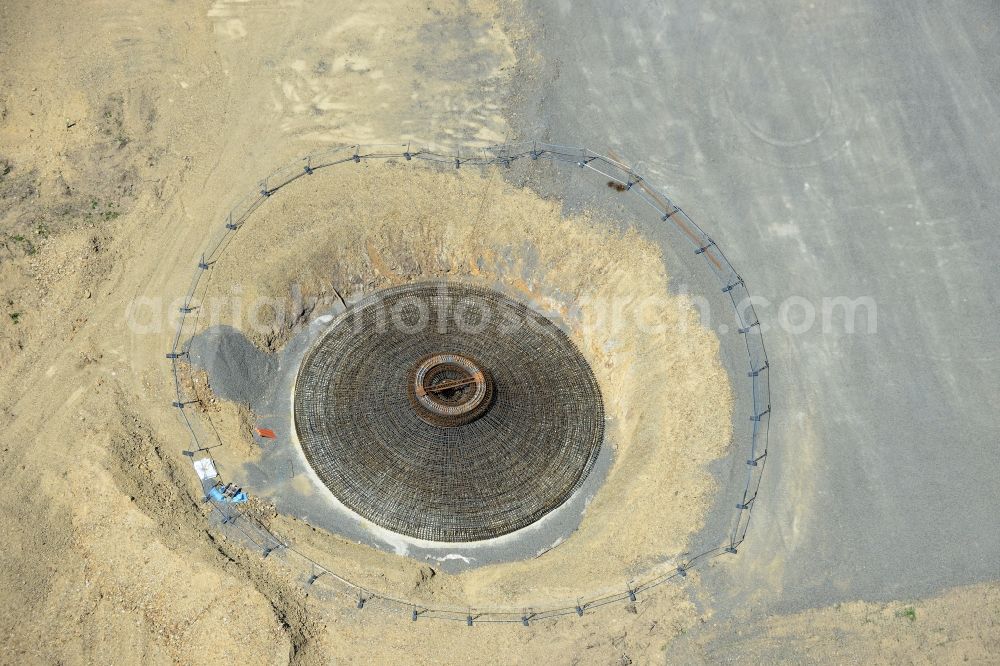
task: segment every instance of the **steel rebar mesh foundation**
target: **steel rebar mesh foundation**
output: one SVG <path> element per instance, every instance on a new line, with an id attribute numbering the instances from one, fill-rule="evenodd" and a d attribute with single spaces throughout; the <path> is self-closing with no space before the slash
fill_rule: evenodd
<path id="1" fill-rule="evenodd" d="M 587 362 L 561 329 L 527 306 L 490 289 L 460 283 L 428 282 L 391 288 L 370 296 L 337 319 L 307 354 L 297 376 L 294 399 L 295 428 L 308 461 L 339 501 L 374 523 L 398 533 L 434 541 L 474 541 L 496 537 L 529 525 L 565 501 L 583 482 L 597 458 L 603 438 L 604 414 L 599 388 Z"/>

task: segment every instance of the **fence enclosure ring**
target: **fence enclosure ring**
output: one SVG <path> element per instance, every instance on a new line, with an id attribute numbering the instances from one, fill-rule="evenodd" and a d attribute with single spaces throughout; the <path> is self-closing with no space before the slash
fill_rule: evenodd
<path id="1" fill-rule="evenodd" d="M 734 417 L 750 427 L 734 445 L 742 452 L 739 463 L 745 467 L 729 527 L 715 545 L 695 553 L 666 554 L 677 566 L 651 573 L 613 592 L 581 593 L 574 598 L 531 607 L 531 621 L 583 613 L 618 601 L 630 601 L 670 580 L 685 579 L 688 570 L 714 558 L 735 553 L 746 537 L 767 456 L 767 439 L 770 414 L 769 365 L 759 324 L 746 284 L 714 240 L 666 195 L 659 192 L 622 162 L 586 149 L 539 142 L 523 142 L 449 154 L 408 146 L 349 146 L 324 150 L 297 161 L 262 180 L 260 186 L 232 209 L 197 256 L 167 359 L 171 362 L 175 388 L 173 407 L 192 439 L 189 455 L 219 529 L 232 530 L 266 557 L 279 550 L 290 560 L 299 559 L 309 573 L 304 585 L 331 584 L 358 599 L 358 609 L 375 600 L 400 609 L 406 617 L 476 622 L 524 622 L 524 608 L 427 607 L 384 590 L 373 590 L 344 576 L 273 532 L 242 505 L 214 498 L 210 492 L 222 480 L 205 472 L 214 468 L 211 448 L 223 443 L 211 423 L 207 428 L 188 406 L 198 400 L 185 373 L 192 340 L 197 333 L 199 311 L 191 305 L 205 295 L 213 267 L 256 210 L 293 183 L 333 167 L 349 169 L 353 163 L 384 160 L 431 163 L 441 168 L 508 168 L 517 163 L 545 163 L 591 175 L 598 188 L 610 183 L 646 210 L 651 223 L 669 225 L 676 238 L 683 239 L 704 274 L 713 276 L 721 297 L 732 306 L 745 371 L 733 374 L 734 389 L 750 411 Z M 509 368 L 490 356 L 489 346 L 454 347 L 429 343 L 415 348 L 391 379 L 396 383 L 390 394 L 403 399 L 392 408 L 407 416 L 412 433 L 426 428 L 479 431 L 509 392 L 504 387 L 510 373 L 527 368 Z M 572 342 L 552 333 L 550 343 L 559 348 L 571 395 L 578 399 L 577 411 L 572 412 L 584 425 L 571 439 L 585 445 L 565 447 L 574 463 L 547 495 L 542 487 L 529 506 L 517 506 L 517 518 L 487 530 L 487 519 L 462 528 L 439 514 L 422 522 L 420 502 L 411 502 L 393 519 L 375 511 L 371 514 L 396 530 L 424 538 L 466 540 L 504 534 L 545 514 L 547 507 L 584 479 L 600 445 L 601 396 L 592 375 L 573 370 Z M 385 506 L 385 501 L 357 485 L 358 506 Z M 307 405 L 312 395 L 303 388 L 301 422 L 321 431 Z M 314 466 L 323 467 L 322 447 L 310 449 L 302 430 L 299 435 Z M 373 388 L 366 396 L 390 395 L 389 387 Z M 420 418 L 414 405 L 422 405 L 431 420 Z M 300 400 L 296 395 L 296 428 L 300 422 Z M 509 489 L 497 488 L 496 497 L 509 497 Z M 560 406 L 573 410 L 573 400 L 565 400 Z M 454 359 L 427 360 L 450 353 Z M 437 372 L 428 383 L 424 381 L 428 372 Z M 434 425 L 434 413 L 444 421 Z M 544 393 L 532 397 L 544 402 Z"/>

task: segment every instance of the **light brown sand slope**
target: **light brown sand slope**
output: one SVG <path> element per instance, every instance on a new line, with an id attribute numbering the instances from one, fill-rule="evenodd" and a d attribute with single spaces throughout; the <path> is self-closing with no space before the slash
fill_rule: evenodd
<path id="1" fill-rule="evenodd" d="M 705 626 L 676 641 L 668 650 L 668 660 L 679 663 L 710 664 L 740 660 L 748 663 L 955 664 L 995 664 L 1000 653 L 1000 585 L 988 583 L 953 589 L 927 599 L 882 604 L 854 602 L 787 615 L 757 616 L 750 614 L 720 626 Z"/>

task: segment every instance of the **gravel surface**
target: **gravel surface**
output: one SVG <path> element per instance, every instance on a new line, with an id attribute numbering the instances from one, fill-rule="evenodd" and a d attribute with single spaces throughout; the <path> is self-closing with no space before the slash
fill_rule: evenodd
<path id="1" fill-rule="evenodd" d="M 772 369 L 771 455 L 741 565 L 718 571 L 718 600 L 764 598 L 775 608 L 791 609 L 857 598 L 881 600 L 929 593 L 953 585 L 995 578 L 1000 567 L 999 485 L 996 469 L 1000 357 L 996 349 L 1000 239 L 994 213 L 1000 197 L 1000 136 L 995 130 L 999 102 L 996 4 L 976 1 L 957 11 L 935 4 L 852 2 L 829 5 L 782 2 L 763 9 L 752 3 L 633 3 L 617 6 L 591 2 L 557 3 L 536 8 L 538 61 L 526 65 L 513 122 L 522 135 L 615 150 L 675 197 L 719 242 L 755 294 L 771 304 L 756 309 L 764 322 Z M 823 302 L 838 297 L 870 297 L 877 307 L 877 331 L 870 334 L 862 307 L 851 335 L 839 310 L 822 325 Z M 792 332 L 802 320 L 803 300 L 816 309 L 816 323 L 804 332 Z"/>

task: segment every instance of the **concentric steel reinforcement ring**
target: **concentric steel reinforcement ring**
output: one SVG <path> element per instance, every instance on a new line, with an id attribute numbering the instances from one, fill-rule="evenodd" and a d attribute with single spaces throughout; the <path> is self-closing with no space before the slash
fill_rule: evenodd
<path id="1" fill-rule="evenodd" d="M 494 538 L 529 525 L 564 502 L 584 481 L 599 454 L 604 432 L 603 405 L 599 388 L 586 360 L 559 326 L 524 305 L 493 290 L 462 283 L 428 282 L 387 289 L 368 298 L 341 315 L 308 352 L 297 375 L 294 398 L 295 427 L 307 459 L 323 482 L 341 502 L 373 523 L 402 534 L 431 541 L 464 542 Z"/>
<path id="2" fill-rule="evenodd" d="M 432 425 L 444 427 L 454 427 L 468 423 L 483 415 L 492 406 L 493 388 L 492 376 L 476 361 L 466 356 L 455 354 L 431 354 L 420 359 L 409 375 L 408 390 L 411 404 L 419 418 Z"/>

